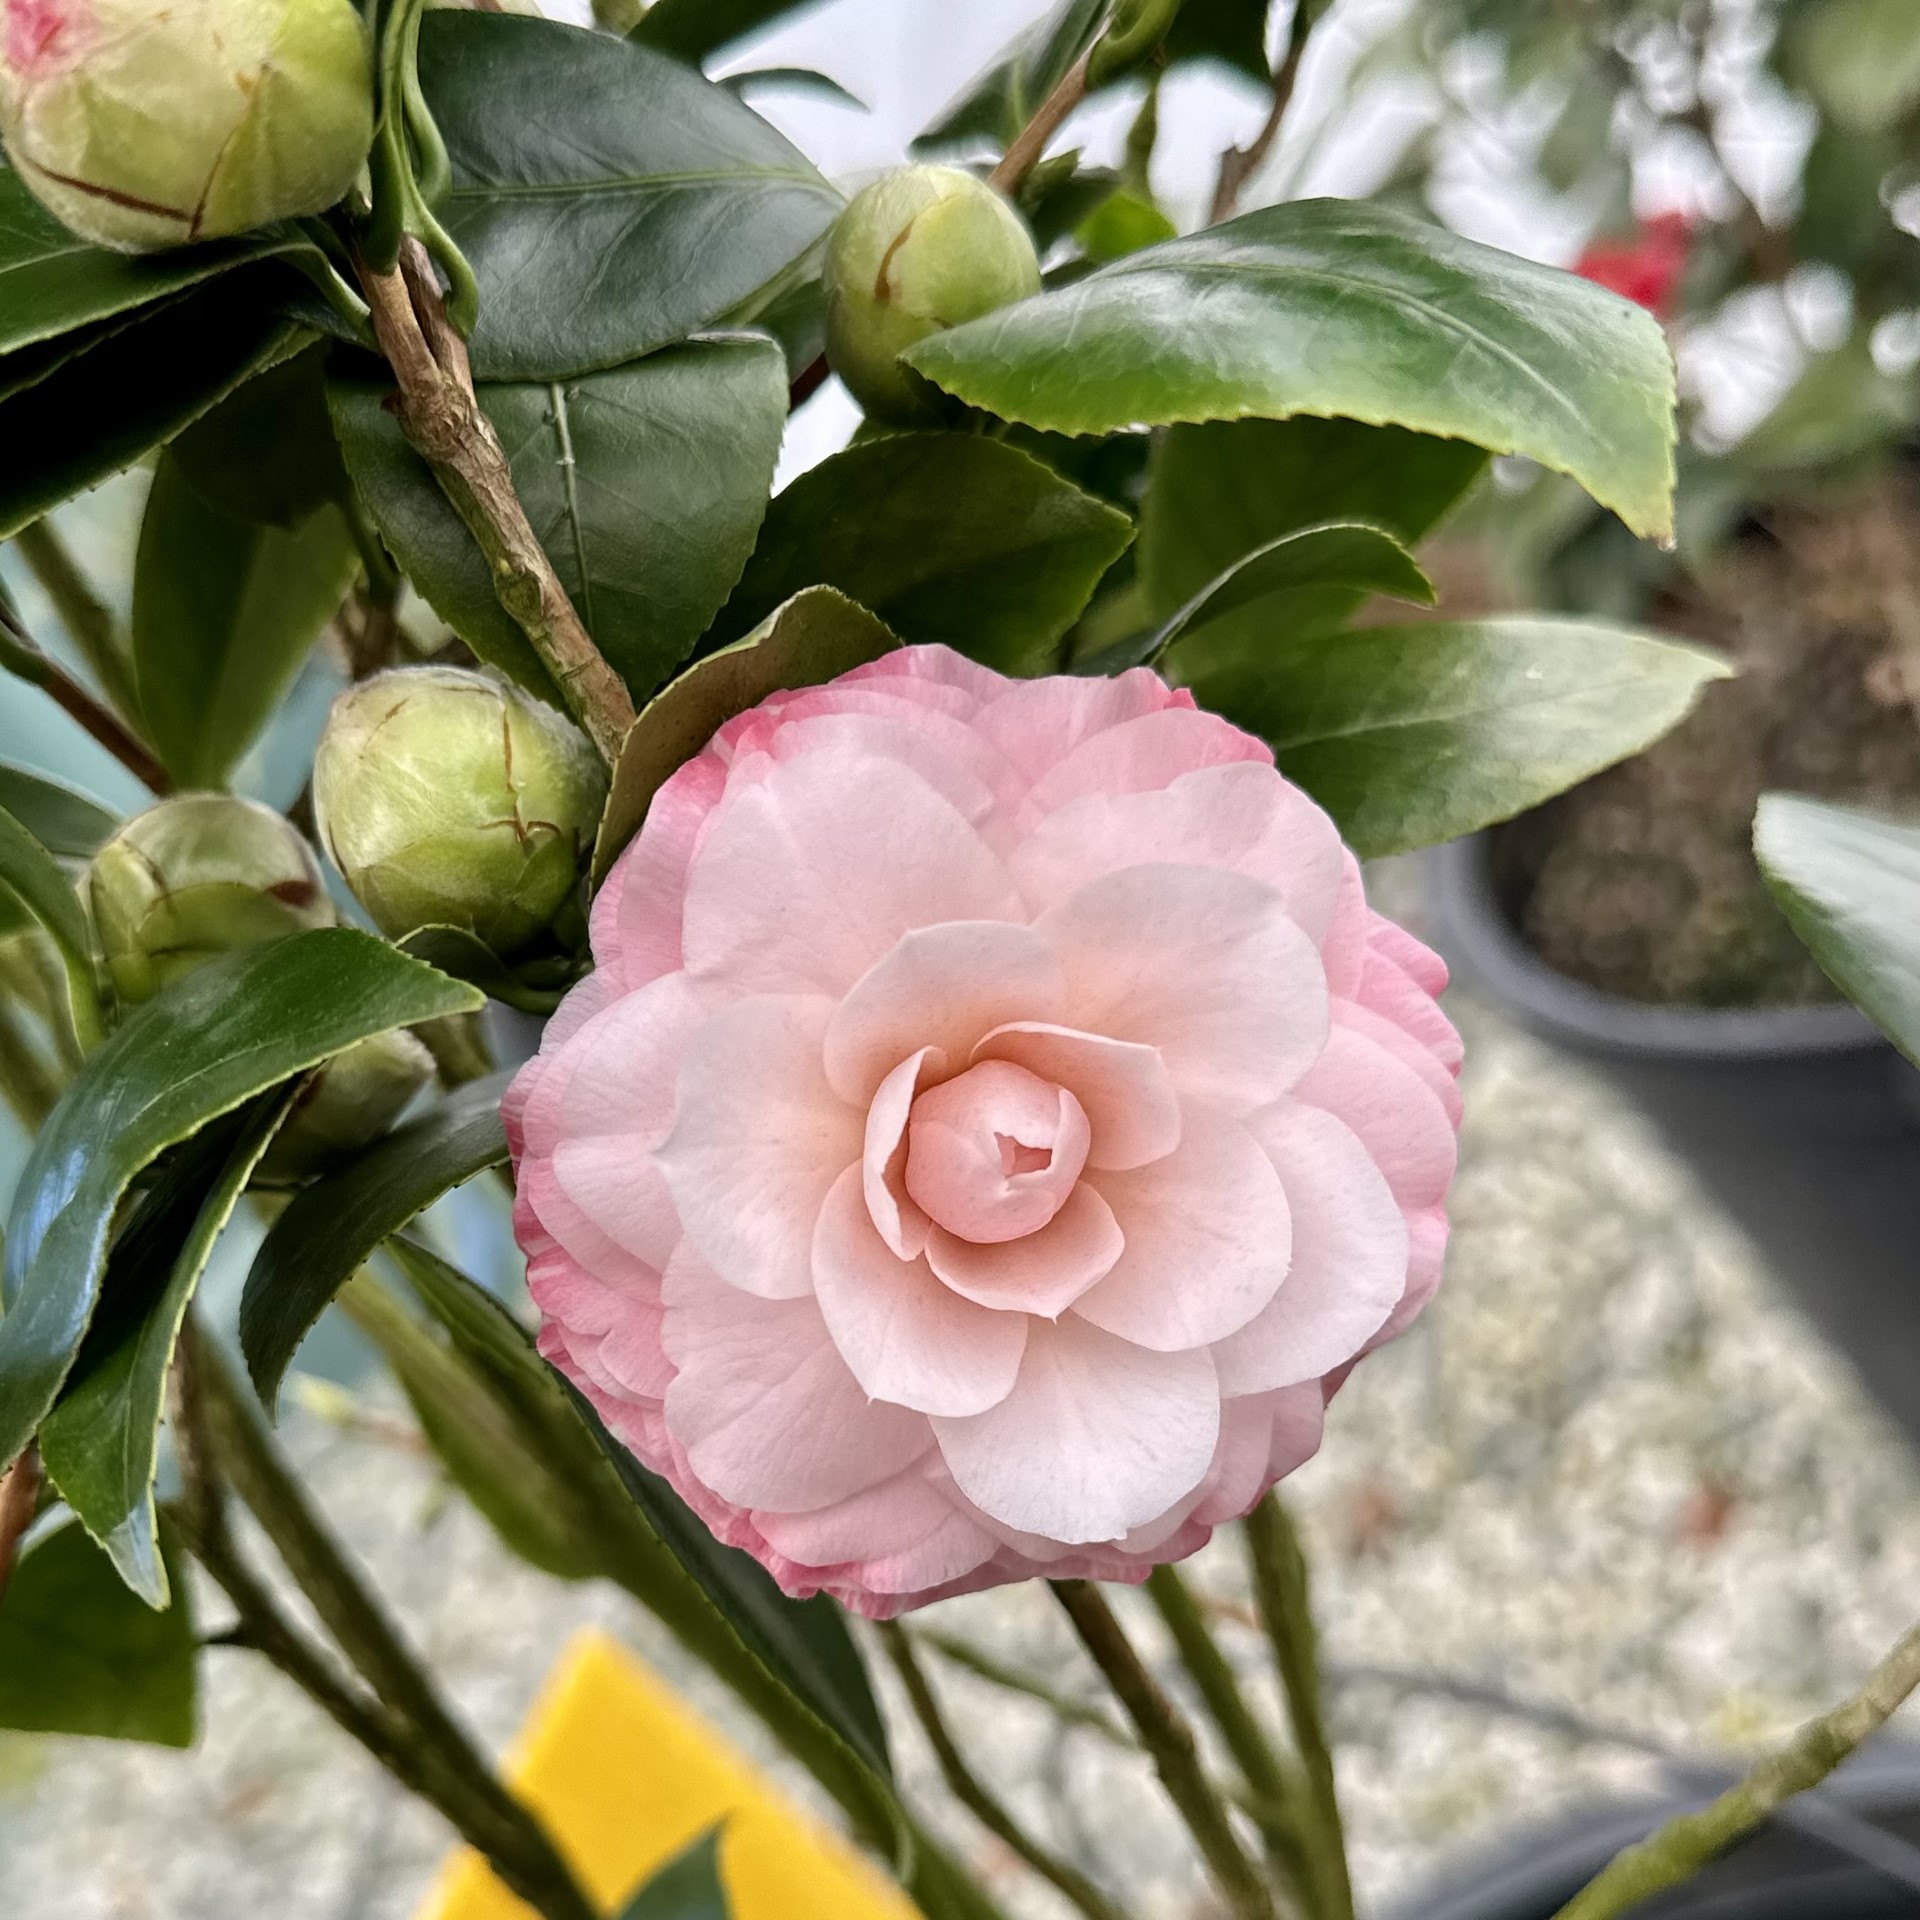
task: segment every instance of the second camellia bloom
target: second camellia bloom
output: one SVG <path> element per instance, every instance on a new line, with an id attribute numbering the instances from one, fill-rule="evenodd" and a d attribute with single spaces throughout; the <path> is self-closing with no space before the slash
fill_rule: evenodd
<path id="1" fill-rule="evenodd" d="M 940 648 L 914 648 L 740 716 L 667 783 L 594 906 L 595 974 L 570 997 L 507 1102 L 518 1167 L 518 1221 L 549 1352 L 646 1463 L 667 1476 L 721 1537 L 754 1553 L 791 1592 L 827 1590 L 874 1616 L 1033 1572 L 1126 1579 L 1191 1551 L 1316 1449 L 1326 1400 L 1355 1357 L 1407 1326 L 1438 1280 L 1458 1115 L 1458 1039 L 1434 1002 L 1444 971 L 1424 947 L 1366 906 L 1358 866 L 1324 813 L 1276 772 L 1267 749 L 1148 674 L 1012 682 Z"/>

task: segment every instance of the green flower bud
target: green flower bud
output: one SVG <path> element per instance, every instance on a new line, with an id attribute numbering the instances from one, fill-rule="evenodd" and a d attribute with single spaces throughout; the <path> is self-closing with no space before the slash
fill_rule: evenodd
<path id="1" fill-rule="evenodd" d="M 256 1178 L 265 1185 L 287 1185 L 323 1172 L 387 1133 L 434 1073 L 433 1057 L 419 1039 L 402 1030 L 373 1036 L 334 1057 L 307 1081 L 257 1169 Z"/>
<path id="2" fill-rule="evenodd" d="M 830 239 L 827 269 L 827 360 L 871 417 L 899 425 L 925 424 L 951 415 L 956 405 L 896 358 L 923 338 L 1039 292 L 1042 275 L 1032 241 L 1016 210 L 987 183 L 960 169 L 922 164 L 897 171 L 859 192 L 840 217 Z"/>
<path id="3" fill-rule="evenodd" d="M 429 924 L 465 928 L 503 959 L 523 950 L 576 898 L 581 869 L 605 799 L 606 770 L 585 737 L 565 718 L 494 673 L 443 667 L 392 669 L 348 690 L 334 704 L 315 757 L 313 792 L 322 843 L 361 904 L 386 934 L 397 939 Z"/>
<path id="4" fill-rule="evenodd" d="M 224 236 L 330 207 L 354 184 L 368 151 L 373 131 L 371 74 L 366 32 L 350 0 L 2 0 L 5 34 L 0 47 L 0 138 L 23 181 L 67 228 L 101 245 L 135 253 Z"/>
<path id="5" fill-rule="evenodd" d="M 97 934 L 116 992 L 124 1005 L 143 1003 L 163 987 L 219 954 L 335 923 L 336 916 L 318 866 L 305 840 L 284 817 L 257 803 L 228 794 L 182 794 L 162 801 L 126 823 L 96 854 L 86 880 Z"/>

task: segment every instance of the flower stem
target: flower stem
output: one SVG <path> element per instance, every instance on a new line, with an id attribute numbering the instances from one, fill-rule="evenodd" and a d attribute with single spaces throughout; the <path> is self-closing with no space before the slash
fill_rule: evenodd
<path id="1" fill-rule="evenodd" d="M 1093 1733 L 1111 1746 L 1135 1750 L 1136 1742 L 1102 1709 L 1064 1694 L 1041 1678 L 1004 1663 L 956 1636 L 928 1628 L 916 1628 L 913 1637 L 984 1681 L 1030 1699 L 1048 1708 L 1065 1724 Z"/>
<path id="2" fill-rule="evenodd" d="M 1271 79 L 1271 108 L 1260 130 L 1245 149 L 1229 148 L 1221 155 L 1217 179 L 1207 224 L 1216 226 L 1233 215 L 1244 187 L 1265 161 L 1279 135 L 1292 98 L 1310 30 L 1324 5 L 1312 0 L 1295 0 L 1286 46 Z"/>
<path id="3" fill-rule="evenodd" d="M 1293 1734 L 1305 1772 L 1314 1817 L 1313 1848 L 1325 1920 L 1353 1920 L 1354 1908 L 1332 1758 L 1322 1715 L 1315 1629 L 1310 1607 L 1306 1562 L 1291 1520 L 1276 1493 L 1269 1493 L 1244 1520 L 1257 1607 L 1272 1647 L 1287 1702 Z"/>
<path id="4" fill-rule="evenodd" d="M 1138 1655 L 1095 1583 L 1082 1580 L 1052 1581 L 1054 1593 L 1136 1729 L 1173 1804 L 1191 1833 L 1231 1912 L 1240 1920 L 1275 1920 L 1273 1895 L 1233 1830 L 1227 1807 L 1201 1770 L 1193 1727 L 1169 1700 Z"/>
<path id="5" fill-rule="evenodd" d="M 951 1793 L 992 1833 L 1056 1889 L 1088 1920 L 1123 1920 L 1123 1916 L 1094 1883 L 1071 1864 L 1054 1855 L 1024 1831 L 1009 1810 L 985 1788 L 960 1754 L 908 1637 L 895 1621 L 881 1625 L 880 1635 Z"/>
<path id="6" fill-rule="evenodd" d="M 1092 51 L 1091 46 L 1076 59 L 988 175 L 988 184 L 1009 199 L 1016 195 L 1058 129 L 1086 96 Z"/>
<path id="7" fill-rule="evenodd" d="M 361 261 L 358 270 L 379 342 L 399 385 L 398 419 L 409 440 L 428 464 L 485 556 L 501 606 L 520 624 L 571 709 L 610 765 L 636 715 L 630 694 L 592 640 L 534 532 L 516 493 L 506 454 L 476 395 L 465 343 L 449 321 L 426 251 L 411 237 L 403 242 L 398 266 L 383 272 Z"/>
<path id="8" fill-rule="evenodd" d="M 1283 1762 L 1252 1713 L 1235 1675 L 1187 1587 L 1172 1565 L 1156 1567 L 1146 1583 L 1146 1593 L 1172 1638 L 1183 1665 L 1226 1744 L 1261 1811 L 1255 1818 L 1271 1859 L 1317 1914 L 1322 1907 L 1299 1811 L 1305 1788 L 1296 1771 Z"/>
<path id="9" fill-rule="evenodd" d="M 1804 1726 L 1782 1749 L 1760 1762 L 1737 1784 L 1701 1810 L 1673 1818 L 1646 1839 L 1626 1849 L 1555 1916 L 1555 1920 L 1613 1920 L 1656 1893 L 1683 1882 L 1793 1796 L 1819 1783 L 1890 1717 L 1920 1683 L 1920 1625 L 1910 1629 L 1871 1673 L 1864 1687 L 1843 1704 Z"/>
<path id="10" fill-rule="evenodd" d="M 52 604 L 59 619 L 116 710 L 122 714 L 138 714 L 130 656 L 124 636 L 111 610 L 95 593 L 49 518 L 22 528 L 14 537 L 19 554 Z"/>
<path id="11" fill-rule="evenodd" d="M 153 792 L 163 795 L 171 790 L 172 782 L 162 766 L 121 720 L 41 649 L 13 613 L 4 595 L 0 595 L 0 667 L 41 690 Z"/>
<path id="12" fill-rule="evenodd" d="M 222 1357 L 190 1321 L 182 1334 L 179 1393 L 186 1527 L 190 1547 L 241 1612 L 243 1636 L 299 1684 L 397 1778 L 436 1807 L 492 1864 L 502 1880 L 548 1920 L 594 1920 L 594 1909 L 537 1819 L 497 1780 L 490 1763 L 459 1725 L 288 1469 Z M 242 1498 L 321 1621 L 372 1693 L 369 1700 L 343 1681 L 285 1625 L 238 1554 L 224 1524 L 224 1489 L 228 1484 Z"/>

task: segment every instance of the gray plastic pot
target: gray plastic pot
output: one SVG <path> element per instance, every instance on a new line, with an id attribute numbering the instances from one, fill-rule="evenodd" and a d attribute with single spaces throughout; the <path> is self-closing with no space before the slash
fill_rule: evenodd
<path id="1" fill-rule="evenodd" d="M 1700 1871 L 1692 1880 L 1632 1909 L 1634 1920 L 1914 1920 L 1920 1909 L 1920 1761 L 1903 1742 L 1867 1752 L 1848 1764 L 1822 1788 L 1819 1801 L 1800 1800 L 1807 1824 L 1768 1823 Z M 1509 1839 L 1392 1910 L 1392 1920 L 1548 1920 L 1621 1849 L 1639 1840 L 1675 1812 L 1702 1804 L 1696 1800 L 1648 1800 L 1586 1810 Z M 1849 1825 L 1813 1819 L 1820 1812 L 1850 1815 Z"/>
<path id="2" fill-rule="evenodd" d="M 1463 986 L 1501 1005 L 1522 1024 L 1595 1065 L 1647 1113 L 1751 1238 L 1815 1324 L 1849 1356 L 1880 1402 L 1920 1441 L 1920 1074 L 1857 1012 L 1845 1005 L 1738 1010 L 1657 1007 L 1621 1000 L 1551 971 L 1522 939 L 1495 896 L 1489 838 L 1482 834 L 1436 849 L 1429 859 L 1434 941 Z"/>

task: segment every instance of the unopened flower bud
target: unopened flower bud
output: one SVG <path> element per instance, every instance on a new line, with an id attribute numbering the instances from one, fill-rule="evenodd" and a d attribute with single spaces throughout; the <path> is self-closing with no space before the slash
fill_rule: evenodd
<path id="1" fill-rule="evenodd" d="M 392 669 L 346 691 L 333 705 L 313 767 L 315 812 L 323 844 L 363 908 L 394 939 L 426 926 L 448 925 L 468 930 L 503 959 L 523 950 L 573 901 L 605 796 L 606 771 L 588 741 L 566 718 L 495 674 L 446 666 Z"/>
<path id="2" fill-rule="evenodd" d="M 265 1185 L 288 1185 L 324 1171 L 386 1134 L 433 1074 L 434 1060 L 422 1042 L 406 1031 L 392 1031 L 364 1040 L 325 1063 L 306 1083 L 257 1168 L 257 1178 Z"/>
<path id="3" fill-rule="evenodd" d="M 896 357 L 926 337 L 1041 291 L 1041 272 L 1032 241 L 1018 213 L 998 192 L 970 173 L 953 167 L 920 165 L 894 172 L 858 193 L 838 220 L 829 243 L 827 274 L 827 360 L 871 417 L 903 426 L 937 421 L 955 410 L 953 403 Z"/>
<path id="4" fill-rule="evenodd" d="M 372 92 L 367 32 L 349 0 L 0 0 L 0 138 L 25 184 L 67 228 L 104 246 L 137 253 L 239 233 L 270 222 L 325 210 L 353 186 L 372 140 Z"/>
<path id="5" fill-rule="evenodd" d="M 88 891 L 97 935 L 117 994 L 123 1004 L 138 1004 L 216 955 L 335 923 L 335 913 L 317 864 L 305 840 L 285 818 L 260 804 L 230 795 L 205 793 L 166 798 L 126 823 L 97 853 L 88 872 Z"/>

